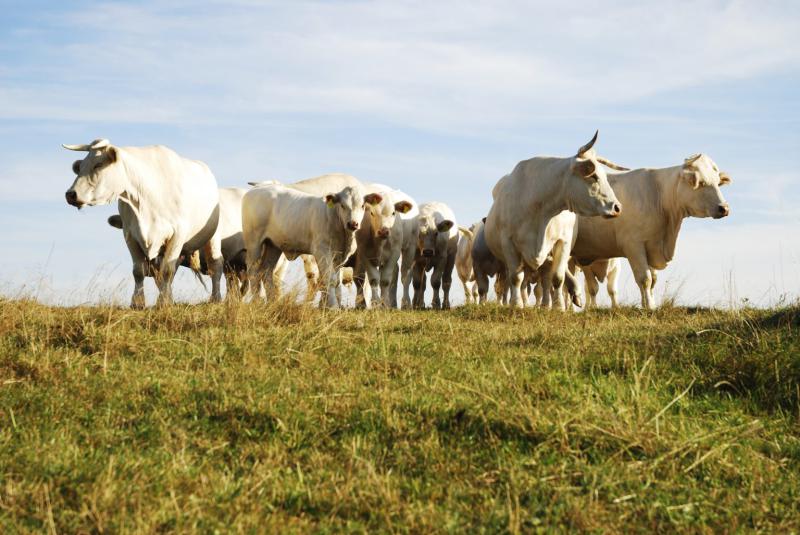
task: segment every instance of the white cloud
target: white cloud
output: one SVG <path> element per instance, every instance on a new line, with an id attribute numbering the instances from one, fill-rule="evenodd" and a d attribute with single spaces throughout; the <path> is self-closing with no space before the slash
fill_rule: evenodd
<path id="1" fill-rule="evenodd" d="M 657 3 L 625 3 L 612 7 L 591 3 L 566 6 L 520 2 L 410 2 L 343 2 L 241 3 L 189 8 L 183 3 L 99 4 L 94 8 L 47 19 L 56 32 L 75 30 L 66 44 L 38 45 L 38 64 L 14 67 L 52 81 L 31 86 L 6 82 L 2 96 L 9 104 L 0 111 L 1 116 L 144 122 L 248 121 L 264 113 L 355 113 L 407 126 L 446 131 L 468 127 L 521 125 L 539 113 L 590 111 L 594 105 L 640 98 L 679 88 L 743 78 L 800 65 L 800 50 L 795 46 L 796 10 L 789 5 L 745 2 Z"/>

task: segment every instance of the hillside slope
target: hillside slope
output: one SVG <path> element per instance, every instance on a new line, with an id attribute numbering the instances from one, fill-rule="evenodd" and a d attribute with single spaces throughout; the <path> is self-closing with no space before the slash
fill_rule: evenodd
<path id="1" fill-rule="evenodd" d="M 460 308 L 446 312 L 322 311 L 284 303 L 271 306 L 231 304 L 186 306 L 140 312 L 116 308 L 55 308 L 22 301 L 0 301 L 0 531 L 114 532 L 169 531 L 387 531 L 416 532 L 533 531 L 539 528 L 603 531 L 800 530 L 800 309 L 793 307 L 778 310 L 730 312 L 665 308 L 650 314 L 634 309 L 568 314 L 531 309 L 514 312 L 494 306 Z"/>

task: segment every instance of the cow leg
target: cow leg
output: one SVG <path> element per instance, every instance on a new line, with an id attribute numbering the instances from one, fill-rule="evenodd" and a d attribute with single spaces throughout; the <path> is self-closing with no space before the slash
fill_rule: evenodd
<path id="1" fill-rule="evenodd" d="M 275 262 L 271 277 L 273 289 L 276 298 L 283 296 L 283 282 L 286 269 L 288 265 L 288 261 L 283 253 L 281 253 Z"/>
<path id="2" fill-rule="evenodd" d="M 403 295 L 401 301 L 401 308 L 406 309 L 411 308 L 412 304 L 410 289 L 414 275 L 414 257 L 415 253 L 413 249 L 402 252 L 401 265 L 400 272 L 403 288 Z"/>
<path id="3" fill-rule="evenodd" d="M 413 306 L 417 309 L 424 309 L 424 296 L 426 280 L 426 275 L 425 270 L 426 266 L 424 262 L 415 262 L 413 269 L 413 281 L 414 291 Z"/>
<path id="4" fill-rule="evenodd" d="M 399 277 L 399 266 L 397 260 L 392 264 L 391 277 L 391 282 L 389 290 L 390 303 L 390 307 L 394 309 L 398 308 L 397 296 Z"/>
<path id="5" fill-rule="evenodd" d="M 474 263 L 473 267 L 475 279 L 475 284 L 474 289 L 477 293 L 476 303 L 484 304 L 487 300 L 489 285 L 489 277 L 477 263 Z"/>
<path id="6" fill-rule="evenodd" d="M 167 306 L 173 304 L 172 287 L 173 279 L 180 260 L 180 254 L 184 241 L 182 236 L 175 234 L 166 244 L 161 261 L 160 268 L 156 278 L 159 291 L 159 295 L 157 301 L 157 306 Z"/>
<path id="7" fill-rule="evenodd" d="M 555 307 L 560 310 L 565 310 L 564 293 L 564 285 L 569 259 L 569 247 L 562 241 L 558 241 L 553 248 L 553 266 L 552 271 L 553 287 L 555 294 Z"/>
<path id="8" fill-rule="evenodd" d="M 268 301 L 274 301 L 280 297 L 278 289 L 275 283 L 275 271 L 279 264 L 282 254 L 281 250 L 273 245 L 271 242 L 267 242 L 264 247 L 262 266 L 261 278 L 265 288 L 265 296 Z"/>
<path id="9" fill-rule="evenodd" d="M 367 276 L 365 262 L 361 259 L 357 257 L 355 266 L 353 270 L 353 279 L 355 283 L 356 289 L 355 307 L 359 309 L 365 309 L 367 304 L 366 295 L 365 283 Z"/>
<path id="10" fill-rule="evenodd" d="M 619 262 L 613 264 L 612 268 L 609 272 L 607 278 L 607 282 L 606 286 L 607 290 L 611 303 L 612 308 L 618 307 L 617 296 L 617 279 L 619 272 Z M 651 270 L 651 275 L 653 273 Z"/>
<path id="11" fill-rule="evenodd" d="M 245 300 L 249 302 L 260 297 L 261 290 L 267 252 L 266 242 L 253 241 L 246 244 L 247 249 L 246 258 L 248 286 Z"/>
<path id="12" fill-rule="evenodd" d="M 520 291 L 523 277 L 522 260 L 516 250 L 515 246 L 509 239 L 505 239 L 501 245 L 503 256 L 502 261 L 506 269 L 506 275 L 505 280 L 510 290 L 509 301 L 508 303 L 511 308 L 522 308 L 523 305 Z M 538 268 L 538 266 L 531 266 L 532 270 Z"/>
<path id="13" fill-rule="evenodd" d="M 539 279 L 542 284 L 542 296 L 541 307 L 546 308 L 550 308 L 552 304 L 553 292 L 553 282 L 552 263 L 548 262 L 539 269 Z"/>
<path id="14" fill-rule="evenodd" d="M 379 268 L 371 262 L 366 262 L 366 274 L 369 282 L 371 294 L 370 303 L 371 307 L 377 307 L 381 305 L 380 295 L 381 285 L 382 281 L 381 281 Z"/>
<path id="15" fill-rule="evenodd" d="M 465 296 L 465 304 L 470 305 L 472 302 L 472 283 L 462 280 L 462 284 Z"/>
<path id="16" fill-rule="evenodd" d="M 137 309 L 143 309 L 145 306 L 145 298 L 143 285 L 145 276 L 149 270 L 149 263 L 145 255 L 136 241 L 126 232 L 124 232 L 125 241 L 131 256 L 132 264 L 132 273 L 134 280 L 134 289 L 131 300 L 130 308 Z"/>
<path id="17" fill-rule="evenodd" d="M 205 244 L 203 248 L 207 262 L 207 271 L 212 280 L 212 290 L 210 302 L 219 302 L 222 300 L 221 291 L 221 281 L 224 269 L 224 261 L 221 252 L 221 242 L 219 237 L 215 234 L 209 242 Z"/>
<path id="18" fill-rule="evenodd" d="M 396 292 L 394 295 L 394 299 L 395 303 L 393 303 L 392 292 L 393 284 L 396 279 L 397 263 L 398 258 L 393 256 L 394 260 L 393 262 L 391 257 L 388 263 L 381 267 L 380 272 L 380 297 L 382 305 L 387 309 L 395 307 L 396 299 Z"/>
<path id="19" fill-rule="evenodd" d="M 452 253 L 447 256 L 444 269 L 444 273 L 442 275 L 443 302 L 442 303 L 443 309 L 448 310 L 451 308 L 449 297 L 450 290 L 452 285 L 452 275 L 455 263 L 455 253 Z"/>
<path id="20" fill-rule="evenodd" d="M 597 305 L 596 298 L 599 288 L 598 282 L 593 271 L 587 266 L 584 270 L 584 276 L 587 293 L 587 308 L 595 308 Z"/>
<path id="21" fill-rule="evenodd" d="M 643 247 L 642 249 L 626 255 L 634 275 L 634 277 L 640 290 L 642 307 L 652 311 L 655 307 L 651 291 L 652 283 L 652 276 L 651 271 L 647 263 L 646 253 Z"/>
<path id="22" fill-rule="evenodd" d="M 431 285 L 433 293 L 432 300 L 432 308 L 436 310 L 440 310 L 442 305 L 439 293 L 442 283 L 442 279 L 444 271 L 444 264 L 447 259 L 440 259 L 434 266 L 431 276 Z"/>
<path id="23" fill-rule="evenodd" d="M 499 273 L 495 277 L 494 286 L 497 302 L 498 302 L 505 306 L 508 304 L 508 296 L 509 290 L 506 284 L 504 284 L 503 279 L 502 280 Z"/>
<path id="24" fill-rule="evenodd" d="M 331 252 L 320 249 L 315 252 L 314 256 L 318 264 L 320 275 L 320 281 L 324 285 L 320 299 L 320 307 L 338 308 L 338 303 L 336 293 L 336 289 L 340 284 L 340 267 L 342 263 L 338 257 Z"/>

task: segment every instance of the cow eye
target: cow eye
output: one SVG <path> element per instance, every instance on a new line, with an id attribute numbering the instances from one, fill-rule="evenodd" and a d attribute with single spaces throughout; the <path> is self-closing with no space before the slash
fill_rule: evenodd
<path id="1" fill-rule="evenodd" d="M 75 174 L 78 175 L 80 170 L 80 160 L 76 160 L 72 165 L 72 169 Z"/>

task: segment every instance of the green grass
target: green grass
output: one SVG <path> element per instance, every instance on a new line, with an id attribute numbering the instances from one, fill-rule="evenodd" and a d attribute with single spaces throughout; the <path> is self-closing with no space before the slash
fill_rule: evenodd
<path id="1" fill-rule="evenodd" d="M 636 309 L 570 314 L 529 309 L 515 312 L 493 306 L 460 308 L 446 312 L 321 311 L 297 305 L 198 305 L 140 312 L 117 308 L 54 308 L 23 301 L 0 301 L 0 532 L 416 532 L 523 532 L 540 531 L 643 532 L 800 531 L 800 309 L 730 312 L 665 308 L 649 314 Z"/>

